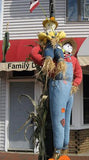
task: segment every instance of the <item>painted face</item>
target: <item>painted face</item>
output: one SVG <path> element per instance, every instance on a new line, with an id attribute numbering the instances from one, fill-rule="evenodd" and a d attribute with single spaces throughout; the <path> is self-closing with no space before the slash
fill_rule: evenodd
<path id="1" fill-rule="evenodd" d="M 72 53 L 73 48 L 70 43 L 67 43 L 63 45 L 63 49 L 64 49 L 66 53 Z"/>
<path id="2" fill-rule="evenodd" d="M 47 23 L 46 23 L 45 27 L 47 32 L 51 32 L 55 30 L 56 26 L 56 24 L 50 21 Z"/>

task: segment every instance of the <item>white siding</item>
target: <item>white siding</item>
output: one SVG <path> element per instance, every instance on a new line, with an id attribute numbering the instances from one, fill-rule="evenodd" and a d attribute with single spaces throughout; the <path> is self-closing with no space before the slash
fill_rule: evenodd
<path id="1" fill-rule="evenodd" d="M 1 75 L 0 80 L 0 150 L 5 150 L 5 117 L 6 119 L 5 115 L 6 111 L 5 105 L 6 107 L 6 81 L 4 77 L 5 77 L 3 74 L 3 78 Z"/>
<path id="2" fill-rule="evenodd" d="M 4 0 L 4 19 L 3 34 L 5 31 L 7 22 L 9 22 L 9 25 L 10 39 L 28 39 L 37 38 L 37 36 L 38 32 L 43 31 L 43 29 L 42 22 L 45 18 L 44 14 L 41 8 L 42 7 L 44 8 L 45 12 L 47 15 L 48 18 L 49 16 L 49 0 L 40 0 L 40 3 L 41 7 L 39 6 L 31 13 L 29 12 L 29 8 L 30 0 Z M 87 37 L 89 34 L 89 23 L 85 22 L 75 23 L 66 23 L 66 0 L 55 0 L 55 16 L 59 24 L 57 31 L 64 30 L 66 33 L 68 38 L 69 37 Z"/>
<path id="3" fill-rule="evenodd" d="M 49 18 L 48 13 L 49 15 L 48 9 L 49 11 L 49 4 L 48 2 L 50 1 L 44 0 L 46 1 L 40 0 L 42 1 L 40 3 L 41 7 L 39 6 L 31 13 L 30 14 L 29 8 L 30 4 L 30 0 L 18 0 L 20 1 L 16 0 L 4 0 L 4 15 L 3 19 L 4 23 L 3 32 L 5 32 L 7 22 L 9 22 L 9 26 L 10 38 L 13 39 L 26 39 L 37 38 L 37 33 L 41 31 L 42 27 L 42 23 L 43 19 L 45 19 L 44 13 L 43 13 L 41 8 L 42 6 L 44 8 L 47 15 Z"/>
<path id="4" fill-rule="evenodd" d="M 0 8 L 0 40 L 2 40 L 2 34 L 3 22 L 3 0 L 2 0 L 0 4 L 1 5 Z"/>

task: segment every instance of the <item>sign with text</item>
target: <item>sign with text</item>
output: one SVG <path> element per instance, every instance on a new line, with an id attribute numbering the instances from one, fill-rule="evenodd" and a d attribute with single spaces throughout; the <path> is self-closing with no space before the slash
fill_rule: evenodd
<path id="1" fill-rule="evenodd" d="M 0 71 L 24 71 L 22 70 L 29 71 L 36 70 L 35 64 L 34 63 L 30 61 L 31 62 L 10 62 L 0 63 Z"/>

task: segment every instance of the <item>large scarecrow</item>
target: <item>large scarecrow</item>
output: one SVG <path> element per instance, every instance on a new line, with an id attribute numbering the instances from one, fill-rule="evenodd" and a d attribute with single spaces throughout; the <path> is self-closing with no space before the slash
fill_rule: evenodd
<path id="1" fill-rule="evenodd" d="M 77 47 L 75 41 L 71 38 L 62 39 L 67 35 L 62 31 L 60 32 L 55 32 L 56 27 L 57 29 L 58 24 L 54 17 L 51 17 L 50 19 L 43 21 L 43 25 L 45 28 L 45 32 L 40 33 L 38 36 L 40 45 L 35 46 L 32 50 L 31 55 L 33 61 L 37 64 L 41 66 L 42 66 L 42 72 L 48 76 L 49 76 L 49 85 L 48 83 L 49 89 L 49 103 L 51 118 L 52 122 L 53 138 L 54 150 L 53 159 L 58 160 L 61 155 L 65 154 L 65 153 L 68 148 L 69 141 L 70 125 L 70 119 L 73 102 L 73 96 L 76 91 L 77 91 L 78 87 L 78 86 L 81 82 L 82 78 L 82 71 L 78 61 L 76 57 L 74 56 L 76 52 Z M 42 55 L 39 53 L 42 52 Z"/>

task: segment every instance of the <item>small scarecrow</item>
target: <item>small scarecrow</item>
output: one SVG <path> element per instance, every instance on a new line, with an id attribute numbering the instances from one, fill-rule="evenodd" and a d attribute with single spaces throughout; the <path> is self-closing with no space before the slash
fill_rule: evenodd
<path id="1" fill-rule="evenodd" d="M 54 74 L 57 74 L 62 71 L 64 73 L 65 73 L 66 67 L 66 65 L 64 61 L 64 56 L 60 41 L 62 39 L 66 37 L 66 35 L 64 31 L 56 32 L 55 29 L 57 28 L 58 24 L 54 17 L 50 17 L 49 20 L 47 17 L 43 22 L 43 26 L 45 30 L 45 32 L 41 32 L 38 34 L 38 38 L 41 46 L 42 46 L 43 50 L 44 62 L 42 69 L 43 73 L 46 74 L 53 73 L 55 69 L 56 73 Z M 55 61 L 57 65 L 56 66 L 56 71 L 55 68 Z"/>

